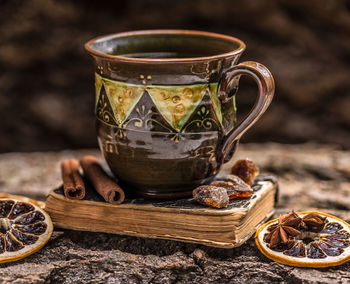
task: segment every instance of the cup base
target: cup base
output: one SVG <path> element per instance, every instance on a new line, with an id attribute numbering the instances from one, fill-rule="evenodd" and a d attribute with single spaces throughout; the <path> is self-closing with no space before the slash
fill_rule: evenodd
<path id="1" fill-rule="evenodd" d="M 192 190 L 188 191 L 184 191 L 171 193 L 158 193 L 154 192 L 136 191 L 132 191 L 133 194 L 149 199 L 153 199 L 168 200 L 176 199 L 187 198 L 192 196 Z"/>
<path id="2" fill-rule="evenodd" d="M 142 197 L 147 199 L 171 200 L 176 199 L 187 198 L 192 197 L 192 191 L 197 187 L 204 184 L 209 184 L 216 176 L 212 176 L 190 185 L 188 184 L 186 185 L 172 186 L 171 189 L 166 187 L 160 188 L 159 185 L 154 187 L 151 185 L 146 186 L 142 186 L 128 182 L 120 180 L 119 181 L 120 186 L 124 189 L 126 194 L 127 198 L 133 198 Z"/>

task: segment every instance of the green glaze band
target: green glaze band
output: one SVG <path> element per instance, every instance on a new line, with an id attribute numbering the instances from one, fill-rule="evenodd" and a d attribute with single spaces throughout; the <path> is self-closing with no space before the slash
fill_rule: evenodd
<path id="1" fill-rule="evenodd" d="M 146 90 L 152 99 L 158 110 L 167 122 L 177 131 L 181 130 L 201 102 L 206 93 L 210 96 L 211 103 L 219 123 L 222 125 L 222 115 L 220 102 L 218 98 L 217 91 L 218 83 L 170 86 L 158 85 L 141 85 L 124 83 L 105 78 L 96 73 L 95 74 L 96 100 L 96 114 L 98 109 L 98 104 L 101 94 L 102 87 L 104 87 L 105 92 L 112 109 L 114 118 L 113 119 L 117 125 L 122 125 L 134 108 Z"/>

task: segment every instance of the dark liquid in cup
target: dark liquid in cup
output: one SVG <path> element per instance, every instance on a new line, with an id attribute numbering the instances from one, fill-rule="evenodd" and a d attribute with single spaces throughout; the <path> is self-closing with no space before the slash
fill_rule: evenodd
<path id="1" fill-rule="evenodd" d="M 172 58 L 185 58 L 200 57 L 211 56 L 214 54 L 207 52 L 203 52 L 200 51 L 196 52 L 150 52 L 136 53 L 120 54 L 119 56 L 127 57 L 132 58 L 147 58 L 151 59 Z"/>

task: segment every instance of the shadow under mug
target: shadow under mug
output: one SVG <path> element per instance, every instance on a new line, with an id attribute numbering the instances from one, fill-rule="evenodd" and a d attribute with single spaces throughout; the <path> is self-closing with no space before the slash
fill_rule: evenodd
<path id="1" fill-rule="evenodd" d="M 121 33 L 95 38 L 85 44 L 85 49 L 94 58 L 96 97 L 95 111 L 98 141 L 103 155 L 111 170 L 127 189 L 143 196 L 161 198 L 176 198 L 188 196 L 195 187 L 211 181 L 218 172 L 222 164 L 230 159 L 242 134 L 257 121 L 267 108 L 271 101 L 274 93 L 274 80 L 268 69 L 259 63 L 250 61 L 237 64 L 239 58 L 245 48 L 245 44 L 239 39 L 229 36 L 206 32 L 182 30 L 149 30 Z M 241 74 L 251 76 L 257 84 L 259 91 L 255 104 L 248 115 L 240 123 L 236 122 L 235 96 Z"/>

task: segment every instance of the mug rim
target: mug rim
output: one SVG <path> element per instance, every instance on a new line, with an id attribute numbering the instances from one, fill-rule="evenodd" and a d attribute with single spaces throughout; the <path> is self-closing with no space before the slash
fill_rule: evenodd
<path id="1" fill-rule="evenodd" d="M 140 30 L 109 34 L 96 37 L 86 42 L 84 46 L 86 51 L 92 56 L 98 57 L 109 60 L 114 61 L 129 63 L 177 63 L 196 62 L 220 59 L 240 54 L 244 51 L 246 46 L 243 41 L 235 37 L 221 34 L 217 33 L 194 30 L 170 29 L 158 29 L 154 30 Z M 214 38 L 222 40 L 227 40 L 239 46 L 231 51 L 225 53 L 221 53 L 209 56 L 194 57 L 178 58 L 139 58 L 122 56 L 118 55 L 114 55 L 102 52 L 92 48 L 93 44 L 99 41 L 106 41 L 115 38 L 120 38 L 132 36 L 145 35 L 155 35 L 158 34 L 170 34 L 185 35 L 204 36 L 210 38 Z"/>

